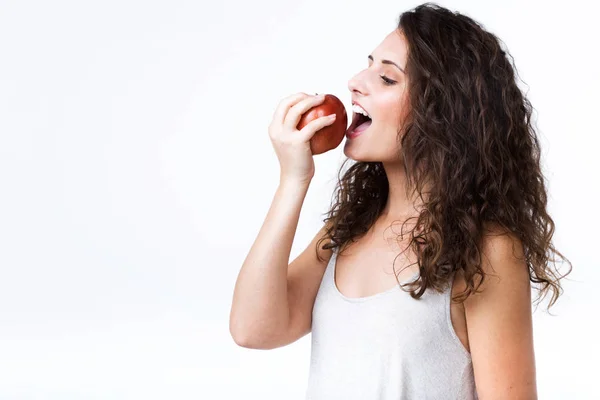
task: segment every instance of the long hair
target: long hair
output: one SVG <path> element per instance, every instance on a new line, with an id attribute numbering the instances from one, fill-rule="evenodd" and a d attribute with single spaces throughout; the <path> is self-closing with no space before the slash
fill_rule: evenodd
<path id="1" fill-rule="evenodd" d="M 540 297 L 550 289 L 554 292 L 548 309 L 555 303 L 562 291 L 559 280 L 571 272 L 559 277 L 549 262 L 556 263 L 555 254 L 570 263 L 551 243 L 555 225 L 547 210 L 547 190 L 540 163 L 540 145 L 531 119 L 533 107 L 517 85 L 514 61 L 496 36 L 467 16 L 452 12 L 434 3 L 425 3 L 399 15 L 397 30 L 402 32 L 408 43 L 407 73 L 410 110 L 406 121 L 398 131 L 398 161 L 402 160 L 407 176 L 407 194 L 416 193 L 424 202 L 409 236 L 409 245 L 416 255 L 421 277 L 413 284 L 409 284 L 411 297 L 418 300 L 428 287 L 440 291 L 446 287 L 453 273 L 462 270 L 467 287 L 459 299 L 463 301 L 476 290 L 475 275 L 483 278 L 485 274 L 481 265 L 481 243 L 487 227 L 499 227 L 501 232 L 513 234 L 521 240 L 529 272 L 530 281 L 542 284 Z M 341 248 L 365 234 L 381 214 L 387 201 L 389 184 L 381 162 L 354 162 L 344 173 L 347 158 L 341 166 L 332 204 L 324 221 L 327 227 L 316 248 L 326 239 L 323 249 Z"/>

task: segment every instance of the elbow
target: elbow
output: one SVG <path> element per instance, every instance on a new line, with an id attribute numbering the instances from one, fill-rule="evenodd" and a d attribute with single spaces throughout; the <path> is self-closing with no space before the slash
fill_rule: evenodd
<path id="1" fill-rule="evenodd" d="M 234 320 L 230 317 L 229 326 L 229 332 L 231 337 L 235 343 L 237 345 L 241 347 L 248 348 L 252 348 L 252 345 L 247 335 L 244 334 L 243 330 L 238 328 L 234 322 Z"/>
<path id="2" fill-rule="evenodd" d="M 233 340 L 238 346 L 250 349 L 267 350 L 278 348 L 285 344 L 285 329 L 282 329 L 281 326 L 274 326 L 265 327 L 256 321 L 245 321 L 235 317 L 232 311 L 229 321 L 229 333 Z"/>
<path id="3" fill-rule="evenodd" d="M 235 344 L 241 347 L 251 349 L 264 349 L 264 345 L 263 345 L 251 335 L 249 335 L 247 329 L 242 329 L 238 327 L 230 320 L 229 329 L 230 335 L 233 340 Z"/>
<path id="4" fill-rule="evenodd" d="M 249 349 L 262 350 L 269 350 L 274 349 L 280 346 L 277 340 L 271 340 L 265 336 L 249 335 L 242 330 L 236 330 L 230 324 L 230 334 L 235 344 L 241 347 Z"/>
<path id="5" fill-rule="evenodd" d="M 234 334 L 230 332 L 233 340 L 235 344 L 241 347 L 246 348 L 254 348 L 251 341 L 250 341 L 245 337 L 238 334 Z"/>
<path id="6" fill-rule="evenodd" d="M 256 340 L 253 340 L 247 336 L 239 335 L 240 334 L 234 335 L 232 332 L 231 337 L 238 346 L 249 349 L 262 350 L 268 350 L 274 348 L 274 347 L 266 345 L 266 344 Z"/>

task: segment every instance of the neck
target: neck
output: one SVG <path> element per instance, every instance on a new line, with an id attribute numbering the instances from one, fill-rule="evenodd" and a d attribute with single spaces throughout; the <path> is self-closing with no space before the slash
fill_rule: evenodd
<path id="1" fill-rule="evenodd" d="M 407 194 L 407 185 L 408 187 L 406 172 L 401 163 L 393 164 L 384 164 L 383 165 L 388 180 L 389 188 L 388 199 L 380 217 L 381 220 L 388 222 L 399 219 L 403 220 L 409 217 L 418 215 L 419 210 L 423 203 L 417 192 Z"/>

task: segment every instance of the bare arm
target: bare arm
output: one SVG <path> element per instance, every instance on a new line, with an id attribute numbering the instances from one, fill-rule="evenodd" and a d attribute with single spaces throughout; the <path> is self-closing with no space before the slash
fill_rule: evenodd
<path id="1" fill-rule="evenodd" d="M 280 184 L 261 229 L 242 266 L 235 285 L 229 325 L 230 332 L 235 342 L 243 347 L 262 348 L 272 348 L 291 342 L 310 327 L 311 297 L 317 284 L 319 268 L 314 268 L 317 264 L 306 249 L 290 266 L 290 278 L 288 283 L 288 263 L 302 205 L 314 173 L 314 163 L 309 141 L 316 132 L 335 121 L 329 117 L 321 117 L 311 121 L 300 130 L 296 129 L 301 116 L 308 110 L 324 101 L 324 96 L 311 96 L 304 93 L 297 93 L 282 100 L 277 107 L 269 128 L 269 135 L 281 167 Z"/>
<path id="2" fill-rule="evenodd" d="M 268 342 L 279 336 L 289 323 L 289 308 L 287 292 L 287 280 L 288 264 L 292 245 L 299 219 L 300 211 L 310 184 L 285 180 L 281 180 L 273 201 L 261 229 L 242 266 L 236 282 L 230 316 L 230 332 L 235 341 L 241 346 L 258 345 L 257 342 Z"/>
<path id="3" fill-rule="evenodd" d="M 465 311 L 476 386 L 479 398 L 483 400 L 501 399 L 528 400 L 537 400 L 536 376 L 532 321 L 530 284 L 527 265 L 523 259 L 523 248 L 518 238 L 512 234 L 505 236 L 489 237 L 483 243 L 483 271 L 488 275 L 479 290 L 483 291 L 472 295 L 465 302 Z M 517 249 L 517 258 L 512 252 Z"/>

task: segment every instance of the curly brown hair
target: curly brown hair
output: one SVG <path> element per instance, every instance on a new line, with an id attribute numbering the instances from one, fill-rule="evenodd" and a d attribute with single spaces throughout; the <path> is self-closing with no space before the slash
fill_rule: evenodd
<path id="1" fill-rule="evenodd" d="M 404 125 L 398 131 L 398 147 L 407 178 L 407 192 L 418 193 L 424 204 L 410 233 L 410 246 L 415 253 L 420 272 L 419 280 L 410 285 L 410 295 L 418 300 L 429 287 L 442 291 L 455 271 L 462 270 L 467 288 L 458 301 L 463 301 L 476 290 L 475 276 L 479 275 L 481 284 L 485 275 L 481 263 L 481 242 L 488 227 L 496 227 L 521 239 L 531 282 L 543 284 L 539 298 L 551 288 L 554 292 L 548 310 L 563 292 L 559 280 L 570 273 L 558 277 L 548 263 L 557 261 L 550 253 L 556 254 L 572 265 L 551 243 L 555 225 L 547 210 L 546 186 L 540 163 L 540 145 L 531 119 L 533 107 L 517 85 L 514 61 L 499 39 L 468 16 L 453 12 L 434 3 L 425 3 L 399 15 L 397 30 L 402 32 L 408 44 L 407 72 L 410 110 Z M 322 250 L 343 247 L 369 231 L 386 205 L 389 187 L 387 177 L 381 162 L 356 162 L 341 175 L 350 159 L 346 158 L 339 171 L 333 204 L 324 220 L 327 228 L 317 245 L 328 239 Z"/>

